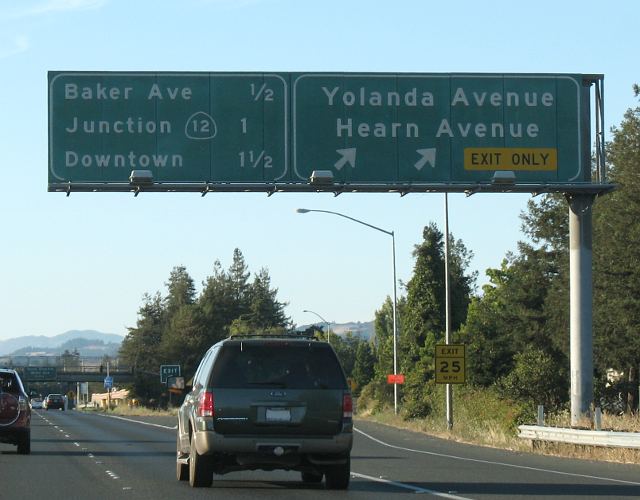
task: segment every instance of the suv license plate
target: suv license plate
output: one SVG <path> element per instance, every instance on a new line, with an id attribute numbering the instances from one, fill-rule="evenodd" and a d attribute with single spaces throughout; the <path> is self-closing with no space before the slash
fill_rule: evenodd
<path id="1" fill-rule="evenodd" d="M 286 408 L 266 408 L 266 421 L 271 422 L 290 422 L 291 418 L 290 409 Z"/>

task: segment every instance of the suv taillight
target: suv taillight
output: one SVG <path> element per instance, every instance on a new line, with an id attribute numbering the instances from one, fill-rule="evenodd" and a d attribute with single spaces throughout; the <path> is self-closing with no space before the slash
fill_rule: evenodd
<path id="1" fill-rule="evenodd" d="M 209 391 L 205 391 L 200 394 L 197 412 L 198 416 L 205 417 L 214 417 L 214 397 L 213 392 Z"/>
<path id="2" fill-rule="evenodd" d="M 343 401 L 342 405 L 343 409 L 343 419 L 351 419 L 353 415 L 353 404 L 352 397 L 350 393 L 343 393 Z"/>

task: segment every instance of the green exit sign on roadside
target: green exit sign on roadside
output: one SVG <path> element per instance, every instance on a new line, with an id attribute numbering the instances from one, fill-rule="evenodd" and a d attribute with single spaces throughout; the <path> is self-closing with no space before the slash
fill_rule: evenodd
<path id="1" fill-rule="evenodd" d="M 161 365 L 160 369 L 160 373 L 161 383 L 166 383 L 168 378 L 175 377 L 179 377 L 181 374 L 180 365 Z"/>
<path id="2" fill-rule="evenodd" d="M 352 186 L 357 191 L 463 190 L 495 184 L 496 172 L 510 174 L 497 177 L 532 191 L 542 187 L 570 188 L 591 183 L 590 86 L 601 83 L 602 77 L 556 74 L 239 73 L 49 72 L 49 191 L 131 191 L 136 181 L 131 172 L 143 172 L 144 186 L 135 189 L 162 191 L 318 191 Z M 331 172 L 332 183 L 319 187 L 310 181 L 313 171 Z"/>

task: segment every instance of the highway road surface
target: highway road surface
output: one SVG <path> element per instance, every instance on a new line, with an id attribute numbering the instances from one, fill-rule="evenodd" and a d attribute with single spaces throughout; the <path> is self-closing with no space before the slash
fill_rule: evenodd
<path id="1" fill-rule="evenodd" d="M 640 466 L 538 456 L 460 444 L 358 420 L 352 459 L 352 478 L 348 491 L 326 491 L 323 485 L 304 485 L 296 472 L 246 472 L 215 476 L 212 488 L 196 489 L 175 479 L 175 419 L 170 417 L 109 417 L 94 413 L 37 410 L 32 413 L 32 455 L 17 455 L 15 446 L 0 443 L 0 499 L 147 499 L 151 500 L 215 498 L 260 500 L 265 499 L 405 499 L 417 494 L 435 498 L 462 499 L 530 499 L 543 498 L 586 499 L 640 498 Z"/>

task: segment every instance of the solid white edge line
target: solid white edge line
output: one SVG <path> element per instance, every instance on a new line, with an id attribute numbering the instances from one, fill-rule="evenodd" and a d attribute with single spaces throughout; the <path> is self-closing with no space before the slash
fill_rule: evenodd
<path id="1" fill-rule="evenodd" d="M 403 483 L 395 481 L 366 475 L 354 472 L 350 472 L 352 476 L 359 478 L 382 483 L 401 488 L 408 489 L 417 493 L 425 493 L 440 497 L 447 498 L 454 500 L 471 500 L 466 497 L 462 497 L 423 488 L 411 485 L 412 484 Z"/>
<path id="2" fill-rule="evenodd" d="M 177 424 L 173 427 L 148 422 L 140 421 L 119 416 L 111 415 L 103 415 L 99 413 L 95 413 L 101 417 L 112 418 L 130 422 L 137 423 L 150 426 L 157 427 L 170 430 L 177 430 Z"/>
<path id="3" fill-rule="evenodd" d="M 402 447 L 384 442 L 354 427 L 354 431 L 359 433 L 375 442 L 387 447 L 404 451 L 463 461 L 487 464 L 532 471 L 581 478 L 612 482 L 616 483 L 640 486 L 640 482 L 635 482 L 611 478 L 574 473 L 539 468 L 499 462 L 476 459 L 420 450 Z"/>

